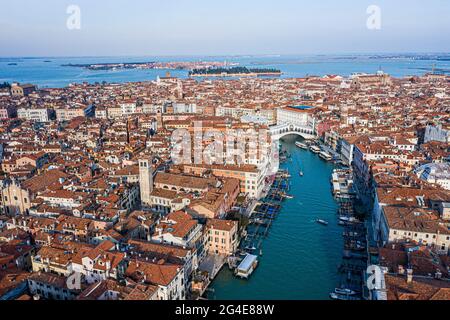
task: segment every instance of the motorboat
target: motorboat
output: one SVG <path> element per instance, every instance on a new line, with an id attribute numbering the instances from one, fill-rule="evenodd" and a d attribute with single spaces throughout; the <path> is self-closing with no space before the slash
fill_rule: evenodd
<path id="1" fill-rule="evenodd" d="M 323 151 L 319 153 L 319 157 L 323 159 L 323 160 L 330 161 L 334 158 L 328 153 L 324 151 Z"/>
<path id="2" fill-rule="evenodd" d="M 335 292 L 336 294 L 347 295 L 355 295 L 358 294 L 354 291 L 346 288 L 335 288 Z"/>
<path id="3" fill-rule="evenodd" d="M 359 300 L 358 298 L 353 296 L 347 295 L 345 295 L 337 294 L 333 292 L 331 293 L 330 294 L 330 298 L 334 300 Z"/>
<path id="4" fill-rule="evenodd" d="M 317 219 L 316 222 L 323 225 L 327 226 L 327 225 L 330 223 L 326 221 L 321 219 Z"/>
<path id="5" fill-rule="evenodd" d="M 247 254 L 235 271 L 236 276 L 246 279 L 251 275 L 256 268 L 258 264 L 258 257 L 254 255 L 248 254 Z"/>
<path id="6" fill-rule="evenodd" d="M 309 147 L 305 144 L 300 142 L 296 142 L 295 145 L 300 148 L 303 149 L 307 150 L 308 148 Z"/>
<path id="7" fill-rule="evenodd" d="M 358 222 L 358 220 L 357 219 L 353 217 L 348 217 L 342 216 L 338 219 L 340 219 L 340 221 L 350 223 Z"/>
<path id="8" fill-rule="evenodd" d="M 313 144 L 310 148 L 310 150 L 314 153 L 318 154 L 322 151 L 321 150 L 318 146 L 314 145 Z"/>

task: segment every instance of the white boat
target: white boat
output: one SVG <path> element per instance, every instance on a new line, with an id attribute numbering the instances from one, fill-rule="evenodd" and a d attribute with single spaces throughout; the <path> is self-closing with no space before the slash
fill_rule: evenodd
<path id="1" fill-rule="evenodd" d="M 310 148 L 310 150 L 314 153 L 318 154 L 322 151 L 321 150 L 318 146 L 312 145 Z"/>
<path id="2" fill-rule="evenodd" d="M 343 295 L 337 294 L 333 292 L 334 293 L 330 293 L 330 298 L 336 300 L 360 300 L 356 297 L 347 295 Z"/>
<path id="3" fill-rule="evenodd" d="M 340 217 L 339 219 L 343 222 L 358 222 L 358 220 L 356 218 L 352 217 Z"/>
<path id="4" fill-rule="evenodd" d="M 258 264 L 258 257 L 254 255 L 248 254 L 247 255 L 242 261 L 236 269 L 235 273 L 238 277 L 247 279 L 253 272 L 256 268 Z"/>
<path id="5" fill-rule="evenodd" d="M 307 150 L 308 148 L 309 147 L 305 144 L 300 142 L 296 142 L 295 145 L 300 148 L 303 149 Z"/>
<path id="6" fill-rule="evenodd" d="M 347 295 L 355 295 L 358 294 L 354 291 L 346 288 L 343 289 L 339 288 L 335 288 L 335 292 L 336 294 Z"/>
<path id="7" fill-rule="evenodd" d="M 333 158 L 330 154 L 324 151 L 323 151 L 319 153 L 319 157 L 327 161 L 331 161 Z"/>
<path id="8" fill-rule="evenodd" d="M 326 221 L 321 219 L 317 219 L 316 222 L 323 225 L 327 226 L 329 223 Z"/>
<path id="9" fill-rule="evenodd" d="M 330 293 L 330 298 L 336 300 L 343 300 L 341 296 L 340 296 L 335 293 Z"/>

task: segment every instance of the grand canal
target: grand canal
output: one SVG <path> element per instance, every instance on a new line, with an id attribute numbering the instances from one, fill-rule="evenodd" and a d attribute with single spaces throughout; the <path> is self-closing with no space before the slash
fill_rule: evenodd
<path id="1" fill-rule="evenodd" d="M 284 149 L 291 153 L 293 160 L 281 165 L 281 169 L 288 169 L 292 175 L 291 181 L 290 192 L 296 198 L 284 201 L 282 210 L 271 229 L 269 235 L 262 245 L 263 255 L 260 259 L 260 264 L 249 280 L 241 280 L 235 277 L 225 266 L 214 281 L 212 285 L 213 293 L 208 294 L 210 299 L 286 299 L 313 300 L 328 299 L 330 293 L 339 283 L 339 276 L 337 269 L 341 261 L 343 248 L 342 229 L 338 226 L 336 213 L 337 205 L 332 196 L 330 189 L 330 176 L 333 169 L 333 165 L 322 160 L 315 154 L 309 151 L 299 149 L 294 145 L 295 139 L 290 137 L 282 143 Z M 330 221 L 329 226 L 321 226 L 314 221 L 318 218 Z M 301 178 L 298 173 L 300 169 L 305 173 Z"/>

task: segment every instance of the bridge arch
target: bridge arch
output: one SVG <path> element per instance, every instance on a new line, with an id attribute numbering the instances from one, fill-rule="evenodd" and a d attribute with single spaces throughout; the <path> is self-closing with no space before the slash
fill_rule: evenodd
<path id="1" fill-rule="evenodd" d="M 273 127 L 272 128 L 271 132 L 274 140 L 278 140 L 286 136 L 291 135 L 296 135 L 301 137 L 305 139 L 314 139 L 315 137 L 314 130 L 312 129 L 314 128 L 297 126 L 293 124 L 283 124 L 285 125 L 281 125 Z"/>
<path id="2" fill-rule="evenodd" d="M 275 136 L 277 139 L 278 140 L 283 138 L 289 135 L 296 135 L 301 137 L 306 140 L 311 139 L 312 135 L 307 133 L 307 132 L 289 131 L 278 134 L 278 135 Z"/>

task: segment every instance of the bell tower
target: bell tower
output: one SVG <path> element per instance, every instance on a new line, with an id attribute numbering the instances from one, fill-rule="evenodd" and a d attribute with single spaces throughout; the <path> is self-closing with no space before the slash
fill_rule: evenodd
<path id="1" fill-rule="evenodd" d="M 150 195 L 153 190 L 153 181 L 152 162 L 148 159 L 139 159 L 139 178 L 140 190 L 141 206 L 151 206 L 150 199 Z"/>

